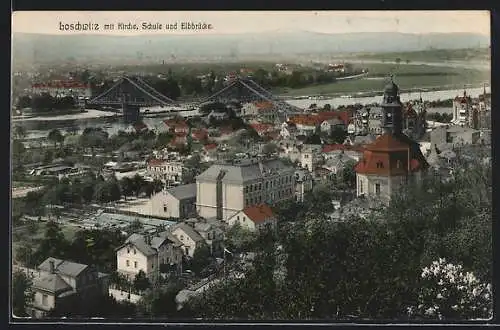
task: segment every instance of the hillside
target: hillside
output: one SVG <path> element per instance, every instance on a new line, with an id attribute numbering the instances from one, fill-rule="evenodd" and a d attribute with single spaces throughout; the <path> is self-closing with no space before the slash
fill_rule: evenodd
<path id="1" fill-rule="evenodd" d="M 152 35 L 146 36 L 72 35 L 49 35 L 16 33 L 13 37 L 13 56 L 16 61 L 29 63 L 54 62 L 71 59 L 82 61 L 96 61 L 110 63 L 128 59 L 147 61 L 169 60 L 174 57 L 205 59 L 221 57 L 233 57 L 252 55 L 285 55 L 311 53 L 330 53 L 335 54 L 353 52 L 402 52 L 423 50 L 431 48 L 450 49 L 485 47 L 489 45 L 489 37 L 481 35 L 464 33 L 444 34 L 428 34 L 424 35 L 397 33 L 361 33 L 327 34 L 303 31 L 287 32 L 224 35 Z"/>

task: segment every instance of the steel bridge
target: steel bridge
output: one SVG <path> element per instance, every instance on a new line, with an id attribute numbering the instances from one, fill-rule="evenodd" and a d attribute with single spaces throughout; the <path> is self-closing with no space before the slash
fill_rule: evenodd
<path id="1" fill-rule="evenodd" d="M 87 104 L 91 105 L 108 106 L 120 106 L 122 109 L 123 115 L 126 122 L 136 122 L 139 118 L 139 108 L 149 106 L 162 106 L 175 104 L 175 101 L 165 96 L 145 82 L 139 77 L 135 77 L 123 76 L 114 83 L 114 85 L 104 92 L 90 100 Z"/>
<path id="2" fill-rule="evenodd" d="M 87 102 L 88 105 L 108 106 L 121 107 L 126 122 L 134 122 L 139 120 L 139 108 L 150 106 L 163 106 L 176 104 L 175 101 L 165 96 L 146 83 L 139 77 L 122 76 L 114 85 L 104 92 Z M 197 104 L 199 106 L 208 102 L 220 102 L 226 104 L 232 101 L 237 101 L 242 103 L 251 102 L 259 102 L 266 101 L 272 103 L 276 112 L 279 117 L 285 117 L 291 113 L 300 112 L 300 109 L 278 99 L 251 79 L 236 77 L 225 87 Z"/>

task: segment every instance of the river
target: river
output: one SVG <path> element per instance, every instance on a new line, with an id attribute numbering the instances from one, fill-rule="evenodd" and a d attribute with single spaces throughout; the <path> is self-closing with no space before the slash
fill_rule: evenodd
<path id="1" fill-rule="evenodd" d="M 76 133 L 81 133 L 86 127 L 98 127 L 104 129 L 110 135 L 116 134 L 120 130 L 125 130 L 129 125 L 123 123 L 119 117 L 110 117 L 90 118 L 87 114 L 81 118 L 56 120 L 42 120 L 41 118 L 33 119 L 27 119 L 20 121 L 16 121 L 14 125 L 20 124 L 26 128 L 27 132 L 27 139 L 36 139 L 46 137 L 49 131 L 55 128 L 61 129 L 63 132 L 72 130 Z M 381 103 L 382 94 L 377 96 L 363 97 L 336 97 L 318 100 L 300 99 L 285 99 L 286 103 L 302 108 L 308 108 L 310 104 L 316 104 L 321 107 L 326 104 L 330 104 L 334 108 L 341 105 L 366 104 Z M 444 90 L 423 92 L 401 93 L 401 101 L 405 102 L 411 100 L 417 99 L 421 96 L 424 101 L 433 101 L 450 99 L 463 94 L 463 90 L 456 89 L 452 90 Z M 172 116 L 168 114 L 160 114 L 156 117 L 152 118 L 144 118 L 145 124 L 154 123 Z M 473 97 L 477 97 L 483 93 L 483 88 L 471 88 L 467 90 L 467 94 Z M 490 88 L 486 86 L 486 91 L 490 93 Z M 442 109 L 444 113 L 447 109 Z"/>

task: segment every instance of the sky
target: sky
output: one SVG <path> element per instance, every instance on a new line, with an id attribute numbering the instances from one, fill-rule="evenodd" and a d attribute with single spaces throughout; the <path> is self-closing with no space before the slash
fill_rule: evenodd
<path id="1" fill-rule="evenodd" d="M 12 20 L 12 32 L 56 34 L 94 33 L 98 34 L 129 35 L 158 33 L 181 34 L 225 34 L 267 32 L 308 31 L 324 33 L 379 32 L 428 33 L 445 33 L 464 32 L 490 35 L 490 13 L 486 11 L 244 11 L 215 11 L 209 12 L 183 11 L 138 11 L 104 11 L 23 11 L 13 13 Z M 116 29 L 117 23 L 134 23 L 141 27 L 142 22 L 150 23 L 173 24 L 188 21 L 211 24 L 213 28 L 209 30 L 198 31 L 174 30 L 156 30 L 120 31 Z M 77 22 L 99 24 L 99 31 L 84 32 L 60 31 L 60 24 L 73 24 Z M 115 24 L 115 30 L 103 31 L 103 24 Z"/>

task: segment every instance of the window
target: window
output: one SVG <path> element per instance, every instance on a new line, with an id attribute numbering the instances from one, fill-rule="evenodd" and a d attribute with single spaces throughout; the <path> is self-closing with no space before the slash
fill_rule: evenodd
<path id="1" fill-rule="evenodd" d="M 134 256 L 137 252 L 136 249 L 133 250 Z"/>
<path id="2" fill-rule="evenodd" d="M 42 305 L 47 306 L 48 304 L 48 295 L 44 294 L 42 296 Z"/>
<path id="3" fill-rule="evenodd" d="M 163 211 L 166 212 L 167 212 L 167 206 L 165 203 L 163 206 Z"/>
<path id="4" fill-rule="evenodd" d="M 126 266 L 129 267 L 130 265 L 130 261 L 128 260 L 126 260 Z"/>
<path id="5" fill-rule="evenodd" d="M 401 162 L 402 161 L 398 160 L 396 162 L 396 167 L 399 168 L 401 167 Z"/>
<path id="6" fill-rule="evenodd" d="M 269 186 L 269 182 L 265 182 L 265 188 L 267 189 Z"/>
<path id="7" fill-rule="evenodd" d="M 383 162 L 382 161 L 378 161 L 377 164 L 377 168 L 383 168 Z"/>
<path id="8" fill-rule="evenodd" d="M 130 249 L 128 247 L 127 249 L 127 254 L 131 253 L 130 252 Z"/>
<path id="9" fill-rule="evenodd" d="M 240 216 L 237 216 L 237 221 L 241 220 L 240 219 Z"/>
<path id="10" fill-rule="evenodd" d="M 184 240 L 184 236 L 182 235 L 180 235 L 180 239 L 183 240 Z"/>
<path id="11" fill-rule="evenodd" d="M 154 262 L 152 265 L 152 269 L 154 269 Z"/>
<path id="12" fill-rule="evenodd" d="M 259 183 L 259 190 L 262 190 L 262 183 Z"/>
<path id="13" fill-rule="evenodd" d="M 376 195 L 380 195 L 380 183 L 376 183 L 375 186 L 375 191 Z"/>
<path id="14" fill-rule="evenodd" d="M 245 216 L 244 218 L 243 216 L 243 222 L 247 221 L 246 220 Z"/>
<path id="15" fill-rule="evenodd" d="M 363 194 L 363 181 L 361 180 L 360 179 L 359 184 L 360 189 L 359 190 L 360 194 Z"/>
<path id="16" fill-rule="evenodd" d="M 134 261 L 134 268 L 137 268 L 138 265 L 137 261 Z"/>

